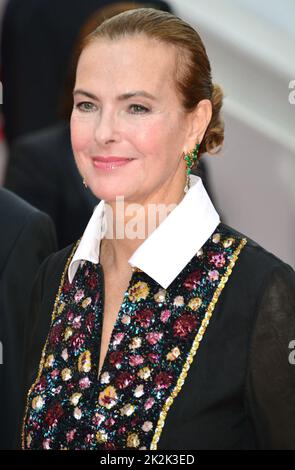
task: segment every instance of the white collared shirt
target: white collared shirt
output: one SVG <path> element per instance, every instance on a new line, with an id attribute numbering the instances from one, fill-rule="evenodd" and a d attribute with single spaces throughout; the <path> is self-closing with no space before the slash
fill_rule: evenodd
<path id="1" fill-rule="evenodd" d="M 130 265 L 141 269 L 165 289 L 168 287 L 213 233 L 220 222 L 220 218 L 212 203 L 200 177 L 190 174 L 190 188 L 182 200 L 144 241 L 136 250 L 128 261 Z M 94 210 L 70 264 L 68 270 L 68 279 L 71 284 L 81 261 L 87 260 L 93 263 L 99 263 L 100 242 L 104 235 L 103 226 L 106 222 L 105 217 L 105 201 L 101 200 Z"/>

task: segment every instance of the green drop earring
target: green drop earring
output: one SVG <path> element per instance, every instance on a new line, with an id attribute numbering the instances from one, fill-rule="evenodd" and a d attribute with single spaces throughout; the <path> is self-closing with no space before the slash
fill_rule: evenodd
<path id="1" fill-rule="evenodd" d="M 198 154 L 200 146 L 201 145 L 197 143 L 194 149 L 183 156 L 186 163 L 186 185 L 183 193 L 187 193 L 190 187 L 190 174 L 192 173 L 192 169 L 194 166 L 198 158 Z"/>

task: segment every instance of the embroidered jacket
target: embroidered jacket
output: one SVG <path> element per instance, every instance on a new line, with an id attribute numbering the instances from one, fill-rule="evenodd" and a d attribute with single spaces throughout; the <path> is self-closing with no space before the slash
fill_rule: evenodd
<path id="1" fill-rule="evenodd" d="M 24 449 L 217 449 L 295 448 L 294 431 L 295 404 L 294 397 L 295 374 L 288 360 L 288 345 L 295 336 L 295 274 L 291 267 L 276 258 L 247 237 L 220 223 L 212 235 L 165 290 L 153 279 L 139 269 L 134 270 L 113 330 L 108 351 L 101 372 L 97 378 L 104 302 L 103 271 L 101 265 L 87 261 L 81 262 L 71 285 L 66 274 L 76 248 L 72 246 L 50 257 L 42 267 L 35 287 L 33 301 L 35 321 L 28 357 L 28 381 L 29 389 L 22 433 L 22 445 Z M 39 366 L 40 348 L 46 332 L 47 337 Z M 50 305 L 53 311 L 50 327 L 47 318 Z"/>

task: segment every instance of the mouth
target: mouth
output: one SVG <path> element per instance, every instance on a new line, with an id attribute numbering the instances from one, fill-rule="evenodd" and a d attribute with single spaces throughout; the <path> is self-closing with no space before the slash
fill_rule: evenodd
<path id="1" fill-rule="evenodd" d="M 134 160 L 133 158 L 119 157 L 92 157 L 93 166 L 96 168 L 109 171 L 115 170 L 116 168 L 127 165 L 129 163 Z"/>

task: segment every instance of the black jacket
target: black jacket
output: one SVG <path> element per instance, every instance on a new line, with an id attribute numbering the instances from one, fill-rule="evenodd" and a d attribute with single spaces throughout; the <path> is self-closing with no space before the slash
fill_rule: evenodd
<path id="1" fill-rule="evenodd" d="M 295 338 L 295 274 L 292 268 L 247 237 L 248 241 L 239 256 L 232 273 L 220 295 L 205 335 L 193 361 L 182 389 L 169 410 L 157 449 L 295 449 L 295 397 L 295 366 L 292 362 L 290 344 Z M 62 273 L 73 246 L 73 244 L 47 258 L 40 269 L 34 289 L 32 312 L 34 319 L 27 351 L 27 390 L 36 379 L 42 350 L 50 327 L 52 312 Z M 221 224 L 234 236 L 245 237 L 232 228 Z"/>
<path id="2" fill-rule="evenodd" d="M 36 273 L 41 263 L 46 257 L 57 249 L 56 238 L 53 223 L 47 215 L 39 211 L 6 189 L 0 188 L 0 216 L 1 224 L 0 247 L 0 339 L 3 350 L 3 362 L 0 366 L 0 395 L 1 399 L 0 414 L 0 449 L 10 449 L 14 448 L 21 415 L 21 398 L 24 392 L 21 388 L 23 381 L 23 366 L 25 330 L 31 322 L 30 300 L 31 290 Z"/>

